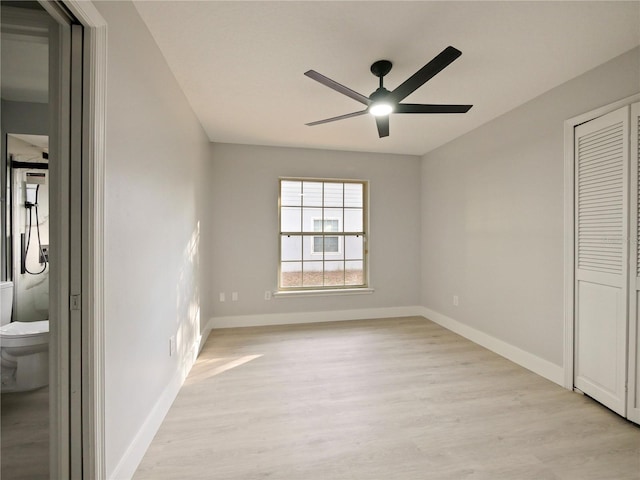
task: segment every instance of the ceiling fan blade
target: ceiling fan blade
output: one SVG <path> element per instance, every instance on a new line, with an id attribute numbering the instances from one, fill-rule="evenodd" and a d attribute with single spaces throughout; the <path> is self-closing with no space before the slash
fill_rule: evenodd
<path id="1" fill-rule="evenodd" d="M 339 120 L 341 120 L 353 117 L 362 115 L 368 112 L 367 111 L 366 109 L 364 110 L 347 114 L 339 116 L 321 120 L 305 124 L 308 126 L 312 126 L 331 122 Z"/>
<path id="2" fill-rule="evenodd" d="M 468 105 L 426 104 L 398 104 L 394 109 L 394 113 L 426 113 L 430 114 L 451 113 L 465 113 L 471 109 L 472 105 Z"/>
<path id="3" fill-rule="evenodd" d="M 310 70 L 304 73 L 304 75 L 315 80 L 324 85 L 363 104 L 368 106 L 371 102 L 369 98 L 344 86 L 313 70 Z"/>
<path id="4" fill-rule="evenodd" d="M 389 136 L 389 116 L 387 115 L 385 116 L 377 116 L 375 117 L 379 135 L 379 138 L 381 138 Z"/>
<path id="5" fill-rule="evenodd" d="M 404 82 L 391 92 L 389 99 L 394 102 L 399 102 L 401 101 L 445 68 L 461 55 L 462 52 L 451 46 L 449 46 Z"/>

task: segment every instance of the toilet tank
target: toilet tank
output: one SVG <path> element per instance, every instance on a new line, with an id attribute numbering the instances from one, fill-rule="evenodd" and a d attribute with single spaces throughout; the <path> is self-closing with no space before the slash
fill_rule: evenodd
<path id="1" fill-rule="evenodd" d="M 13 283 L 9 281 L 5 282 L 0 282 L 0 326 L 2 326 L 10 323 L 11 319 L 12 308 L 13 298 Z"/>

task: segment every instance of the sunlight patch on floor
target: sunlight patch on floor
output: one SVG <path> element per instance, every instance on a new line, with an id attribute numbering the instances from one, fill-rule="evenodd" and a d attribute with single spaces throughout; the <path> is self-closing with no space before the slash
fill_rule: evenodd
<path id="1" fill-rule="evenodd" d="M 248 355 L 240 357 L 231 357 L 215 358 L 198 360 L 185 382 L 185 385 L 195 384 L 247 363 L 263 356 L 261 353 L 257 355 Z"/>

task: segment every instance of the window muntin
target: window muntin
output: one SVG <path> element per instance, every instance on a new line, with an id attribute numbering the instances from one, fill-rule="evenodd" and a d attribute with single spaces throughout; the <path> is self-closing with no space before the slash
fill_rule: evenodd
<path id="1" fill-rule="evenodd" d="M 366 181 L 332 180 L 281 179 L 279 208 L 280 220 L 280 261 L 278 285 L 279 290 L 330 289 L 366 287 L 366 240 L 365 231 L 367 215 L 366 208 Z"/>

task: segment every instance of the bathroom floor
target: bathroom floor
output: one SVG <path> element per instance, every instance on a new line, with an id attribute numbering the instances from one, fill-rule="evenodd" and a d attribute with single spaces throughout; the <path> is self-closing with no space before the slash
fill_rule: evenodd
<path id="1" fill-rule="evenodd" d="M 44 387 L 33 391 L 16 393 L 2 393 L 0 411 L 0 478 L 7 480 L 27 479 L 32 480 L 49 478 L 49 387 Z"/>

